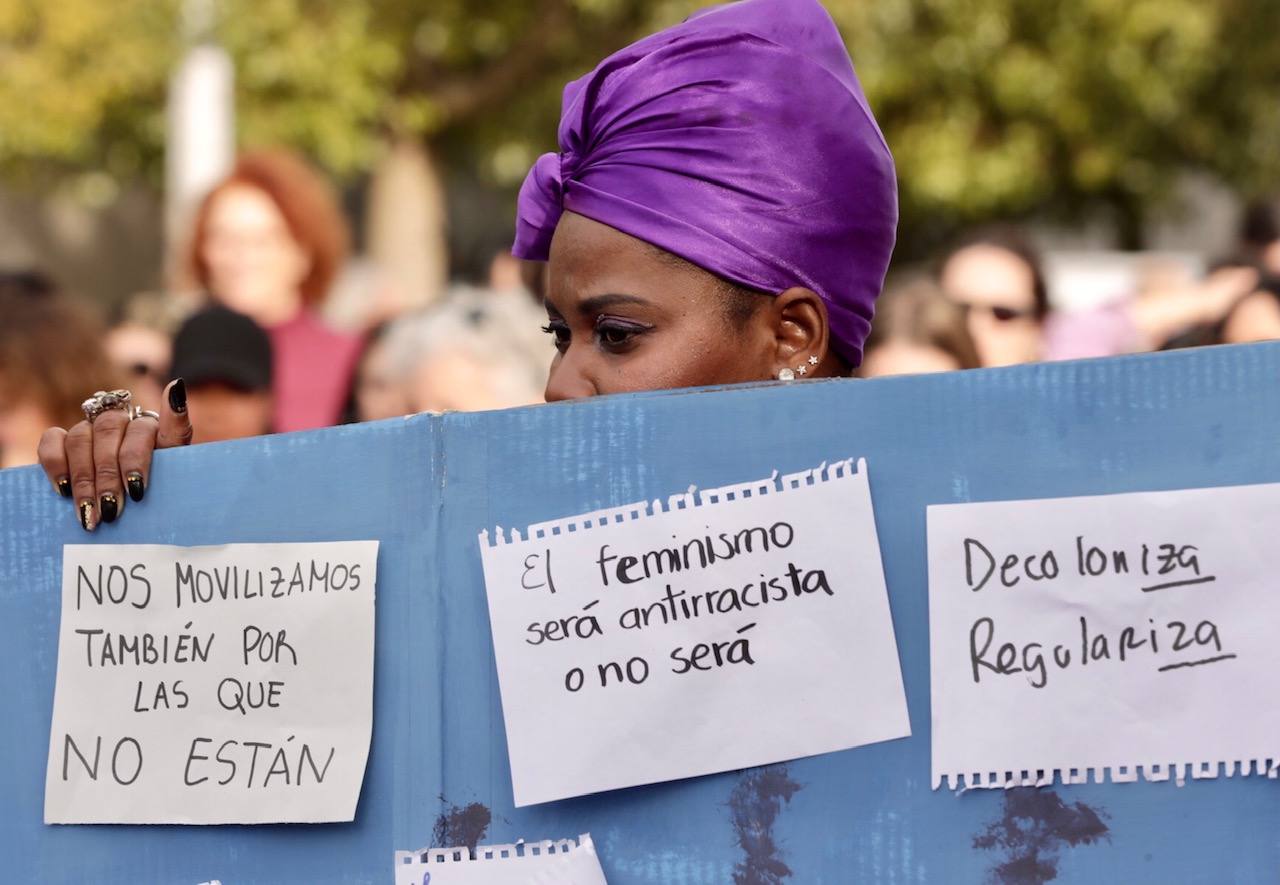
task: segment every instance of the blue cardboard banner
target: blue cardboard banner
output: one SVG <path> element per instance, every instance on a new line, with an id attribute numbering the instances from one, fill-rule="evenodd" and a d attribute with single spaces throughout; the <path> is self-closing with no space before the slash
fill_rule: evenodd
<path id="1" fill-rule="evenodd" d="M 1280 783 L 1256 776 L 1162 783 L 1094 784 L 1012 792 L 931 790 L 925 508 L 929 504 L 1280 482 L 1280 344 L 1263 345 L 872 381 L 841 380 L 708 391 L 671 391 L 490 413 L 412 418 L 158 453 L 149 497 L 91 536 L 92 543 L 202 544 L 379 539 L 373 745 L 356 819 L 352 824 L 239 826 L 47 826 L 42 823 L 43 787 L 56 666 L 61 545 L 90 541 L 35 467 L 0 472 L 0 657 L 5 715 L 0 718 L 0 841 L 6 882 L 390 883 L 393 851 L 428 845 L 560 838 L 590 831 L 610 885 L 636 883 L 1065 882 L 1269 882 L 1280 878 Z M 476 533 L 484 527 L 513 526 L 814 465 L 849 456 L 866 457 L 913 731 L 911 738 L 754 770 L 699 778 L 516 809 L 513 800 Z"/>

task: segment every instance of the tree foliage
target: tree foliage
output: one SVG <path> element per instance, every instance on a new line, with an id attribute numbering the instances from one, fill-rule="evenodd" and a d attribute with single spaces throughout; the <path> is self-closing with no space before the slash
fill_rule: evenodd
<path id="1" fill-rule="evenodd" d="M 46 171 L 106 169 L 123 178 L 141 173 L 158 163 L 163 140 L 162 107 L 166 77 L 177 53 L 173 30 L 175 0 L 57 0 L 0 0 L 0 168 L 10 179 Z"/>
<path id="2" fill-rule="evenodd" d="M 905 221 L 920 228 L 1047 210 L 1069 215 L 1104 204 L 1132 222 L 1164 196 L 1182 169 L 1202 168 L 1251 193 L 1280 186 L 1280 4 L 1266 0 L 828 0 L 898 163 Z M 452 164 L 501 187 L 513 187 L 537 152 L 552 148 L 561 85 L 609 52 L 652 28 L 670 24 L 700 4 L 688 0 L 219 0 L 215 34 L 236 60 L 240 136 L 247 143 L 286 143 L 306 151 L 340 176 L 368 170 L 389 137 L 419 137 L 434 143 Z M 0 173 L 11 179 L 41 169 L 105 170 L 118 178 L 153 173 L 162 157 L 164 84 L 182 49 L 179 0 L 0 0 Z"/>
<path id="3" fill-rule="evenodd" d="M 553 140 L 560 86 L 604 54 L 629 40 L 645 21 L 643 0 L 410 0 L 406 2 L 351 3 L 346 0 L 224 0 L 220 37 L 237 61 L 243 138 L 252 142 L 283 142 L 302 146 L 338 172 L 367 168 L 388 136 L 413 136 L 451 146 L 455 162 L 471 165 L 484 176 L 508 184 L 532 156 L 533 145 Z"/>
<path id="4" fill-rule="evenodd" d="M 859 72 L 898 161 L 905 214 L 920 219 L 935 217 L 964 221 L 1049 207 L 1068 214 L 1103 203 L 1117 210 L 1122 222 L 1139 222 L 1142 209 L 1164 199 L 1177 175 L 1188 167 L 1207 170 L 1248 191 L 1274 187 L 1280 182 L 1280 105 L 1274 100 L 1280 81 L 1280 5 L 1270 0 L 966 0 L 840 0 L 832 9 L 849 41 Z"/>

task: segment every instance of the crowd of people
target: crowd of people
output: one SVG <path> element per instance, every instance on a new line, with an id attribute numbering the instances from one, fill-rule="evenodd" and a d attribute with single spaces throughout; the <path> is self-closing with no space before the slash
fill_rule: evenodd
<path id="1" fill-rule="evenodd" d="M 13 269 L 0 278 L 0 465 L 33 463 L 42 429 L 79 421 L 81 400 L 94 390 L 117 385 L 129 389 L 143 408 L 157 408 L 166 381 L 182 377 L 197 443 L 432 411 L 495 409 L 541 402 L 553 345 L 542 333 L 542 266 L 497 254 L 487 286 L 457 285 L 431 307 L 387 317 L 372 309 L 355 328 L 339 328 L 326 317 L 325 304 L 343 271 L 351 237 L 335 196 L 320 174 L 286 151 L 247 152 L 198 207 L 171 293 L 139 293 L 104 330 L 94 312 L 39 271 Z M 1273 206 L 1258 204 L 1245 215 L 1239 253 L 1220 260 L 1202 280 L 1158 280 L 1098 309 L 1054 311 L 1040 258 L 1019 230 L 1002 226 L 973 231 L 959 240 L 930 272 L 893 276 L 880 299 L 858 376 L 925 373 L 1069 358 L 1112 355 L 1183 346 L 1280 338 L 1280 220 Z"/>
<path id="2" fill-rule="evenodd" d="M 293 154 L 276 150 L 243 154 L 230 174 L 208 193 L 195 213 L 190 240 L 177 262 L 170 292 L 139 294 L 129 299 L 108 324 L 92 307 L 57 286 L 51 273 L 28 269 L 0 270 L 0 467 L 33 463 L 42 430 L 51 425 L 69 427 L 82 419 L 81 402 L 97 389 L 129 388 L 136 406 L 156 410 L 168 380 L 181 377 L 197 443 L 307 429 L 428 411 L 494 409 L 539 402 L 550 349 L 538 327 L 546 320 L 534 294 L 511 282 L 511 256 L 496 256 L 490 287 L 457 285 L 431 308 L 386 318 L 378 308 L 366 310 L 355 324 L 331 321 L 325 310 L 347 262 L 350 234 L 334 193 L 322 176 Z"/>
<path id="3" fill-rule="evenodd" d="M 986 228 L 967 234 L 942 257 L 933 273 L 890 285 L 880 299 L 860 374 L 865 377 L 1011 365 L 1039 361 L 1111 356 L 1197 345 L 1253 342 L 1280 338 L 1280 229 L 1275 208 L 1261 202 L 1247 211 L 1238 253 L 1217 260 L 1200 280 L 1153 271 L 1128 294 L 1085 310 L 1054 310 L 1040 257 L 1021 231 L 1006 227 Z"/>

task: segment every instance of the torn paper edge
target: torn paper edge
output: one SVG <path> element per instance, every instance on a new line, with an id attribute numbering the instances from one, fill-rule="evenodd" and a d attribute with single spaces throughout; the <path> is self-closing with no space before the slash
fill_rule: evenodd
<path id="1" fill-rule="evenodd" d="M 1092 783 L 1132 783 L 1141 780 L 1148 782 L 1163 782 L 1173 779 L 1181 788 L 1189 777 L 1195 780 L 1237 776 L 1264 775 L 1272 779 L 1280 778 L 1280 757 L 1219 762 L 1055 768 L 1014 771 L 962 772 L 934 773 L 933 790 L 945 785 L 948 789 L 960 791 L 971 789 L 1009 789 L 1019 787 L 1044 787 L 1056 784 L 1069 785 Z"/>
<path id="2" fill-rule="evenodd" d="M 535 540 L 648 518 L 669 512 L 712 506 L 737 500 L 779 494 L 824 482 L 850 479 L 860 475 L 869 480 L 866 458 L 848 459 L 823 463 L 811 469 L 780 475 L 776 470 L 768 477 L 753 481 L 700 490 L 691 485 L 686 491 L 669 496 L 664 503 L 662 499 L 638 502 L 529 525 L 523 534 L 518 528 L 512 528 L 508 534 L 498 525 L 492 536 L 487 528 L 479 533 L 481 547 L 493 547 Z"/>
<path id="3" fill-rule="evenodd" d="M 475 863 L 490 860 L 550 856 L 559 856 L 577 850 L 587 849 L 594 853 L 594 845 L 590 834 L 581 834 L 576 842 L 572 839 L 546 840 L 535 842 L 519 841 L 511 844 L 479 845 L 475 848 L 475 858 L 471 859 L 471 852 L 467 847 L 441 848 L 424 848 L 413 851 L 394 851 L 394 862 L 397 867 L 405 865 L 424 864 Z"/>

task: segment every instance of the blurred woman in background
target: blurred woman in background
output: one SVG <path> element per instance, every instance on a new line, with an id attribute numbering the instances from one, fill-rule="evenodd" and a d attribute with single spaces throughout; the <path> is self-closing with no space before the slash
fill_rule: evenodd
<path id="1" fill-rule="evenodd" d="M 309 429 L 338 423 L 362 346 L 361 337 L 327 327 L 318 312 L 347 255 L 349 237 L 347 227 L 331 189 L 315 171 L 293 155 L 278 150 L 242 154 L 232 172 L 207 195 L 197 211 L 187 263 L 191 278 L 217 303 L 250 317 L 269 333 L 274 358 L 274 428 L 280 432 Z"/>
<path id="2" fill-rule="evenodd" d="M 987 228 L 965 236 L 943 259 L 938 266 L 937 277 L 942 292 L 966 312 L 968 333 L 973 337 L 982 366 L 1003 366 L 1037 361 L 1045 357 L 1044 327 L 1050 308 L 1047 285 L 1038 255 L 1029 243 L 1015 230 L 1008 228 Z"/>
<path id="3" fill-rule="evenodd" d="M 161 292 L 140 292 L 130 297 L 120 309 L 104 340 L 108 355 L 122 375 L 126 387 L 131 390 L 133 403 L 149 410 L 160 410 L 164 384 L 170 377 L 173 335 L 191 307 L 177 303 L 175 298 Z"/>
<path id="4" fill-rule="evenodd" d="M 110 389 L 117 386 L 118 377 L 101 344 L 102 328 L 91 312 L 59 293 L 48 279 L 35 273 L 0 273 L 0 468 L 32 463 L 37 460 L 37 446 L 45 428 L 52 424 L 71 426 L 82 419 L 81 404 L 87 394 L 99 388 Z M 55 486 L 64 497 L 72 495 L 69 480 L 55 481 Z"/>

